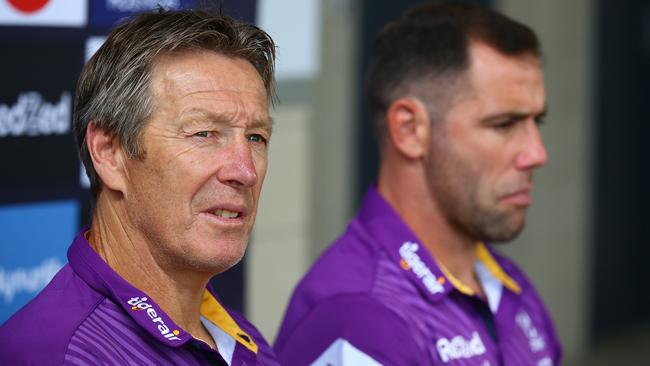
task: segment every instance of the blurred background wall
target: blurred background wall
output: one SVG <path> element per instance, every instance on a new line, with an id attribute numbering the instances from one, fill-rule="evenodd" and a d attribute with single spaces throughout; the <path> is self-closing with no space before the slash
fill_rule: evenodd
<path id="1" fill-rule="evenodd" d="M 549 113 L 542 131 L 549 155 L 549 164 L 537 173 L 533 205 L 525 232 L 514 242 L 501 248 L 528 272 L 553 315 L 566 350 L 565 365 L 648 365 L 650 358 L 650 227 L 646 207 L 650 207 L 650 153 L 645 144 L 650 134 L 650 4 L 644 0 L 589 0 L 559 1 L 487 0 L 474 2 L 497 9 L 531 26 L 542 39 Z M 272 35 L 279 45 L 277 76 L 280 102 L 272 111 L 276 123 L 270 150 L 270 168 L 263 190 L 258 217 L 246 260 L 227 273 L 214 279 L 226 303 L 244 312 L 272 342 L 293 287 L 323 249 L 341 232 L 358 207 L 363 192 L 374 179 L 378 159 L 360 91 L 369 44 L 383 24 L 417 1 L 361 0 L 234 0 L 221 2 L 226 13 L 255 22 Z M 83 7 L 79 14 L 69 10 L 63 20 L 39 20 L 40 12 L 61 1 L 48 0 L 39 12 L 29 14 L 8 8 L 21 1 L 0 0 L 0 121 L 0 323 L 36 292 L 66 260 L 65 251 L 76 230 L 88 220 L 87 197 L 68 124 L 74 85 L 84 59 L 116 20 L 140 8 L 120 8 L 129 4 L 192 6 L 194 1 L 160 1 L 78 0 L 61 2 L 69 8 Z M 14 117 L 22 114 L 35 126 L 18 133 Z"/>

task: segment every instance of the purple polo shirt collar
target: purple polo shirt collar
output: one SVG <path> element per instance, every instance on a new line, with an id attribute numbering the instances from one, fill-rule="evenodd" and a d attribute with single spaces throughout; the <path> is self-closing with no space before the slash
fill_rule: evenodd
<path id="1" fill-rule="evenodd" d="M 432 301 L 439 301 L 455 290 L 468 295 L 473 295 L 470 290 L 456 279 L 439 264 L 426 249 L 420 240 L 406 225 L 398 214 L 373 186 L 368 189 L 357 218 L 359 224 L 365 227 L 367 232 L 372 234 L 374 240 L 384 247 L 390 258 L 406 272 L 406 276 L 418 287 L 425 297 Z M 505 288 L 516 294 L 520 292 L 518 284 L 506 274 L 493 257 L 488 247 L 481 243 L 477 251 L 480 260 L 484 263 L 497 279 L 503 283 Z"/>
<path id="2" fill-rule="evenodd" d="M 84 228 L 78 233 L 69 249 L 67 254 L 70 266 L 80 278 L 96 291 L 122 307 L 138 326 L 147 331 L 152 337 L 170 347 L 181 347 L 192 341 L 198 342 L 192 336 L 173 321 L 148 294 L 133 286 L 115 272 L 92 248 L 84 235 L 88 228 Z M 204 316 L 235 338 L 238 344 L 233 355 L 233 360 L 238 359 L 245 361 L 249 364 L 255 364 L 258 347 L 254 342 L 251 336 L 241 329 L 217 300 L 213 289 L 208 285 L 205 292 L 201 311 Z M 206 306 L 212 307 L 205 313 Z"/>

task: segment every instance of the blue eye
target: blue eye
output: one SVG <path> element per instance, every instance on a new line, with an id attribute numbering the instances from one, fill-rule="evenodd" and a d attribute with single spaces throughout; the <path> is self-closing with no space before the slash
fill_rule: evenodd
<path id="1" fill-rule="evenodd" d="M 268 141 L 262 135 L 258 134 L 252 134 L 248 136 L 248 140 L 254 142 L 265 143 Z"/>
<path id="2" fill-rule="evenodd" d="M 201 131 L 194 134 L 194 135 L 199 137 L 203 137 L 206 138 L 210 136 L 210 132 L 208 131 Z"/>

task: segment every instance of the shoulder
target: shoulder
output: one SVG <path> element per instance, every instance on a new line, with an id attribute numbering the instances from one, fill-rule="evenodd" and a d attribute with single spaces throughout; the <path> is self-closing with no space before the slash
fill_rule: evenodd
<path id="1" fill-rule="evenodd" d="M 300 281 L 293 292 L 283 320 L 280 336 L 291 329 L 310 311 L 318 304 L 331 298 L 347 294 L 368 294 L 371 290 L 375 275 L 377 252 L 367 240 L 363 240 L 358 234 L 358 230 L 351 224 L 345 233 L 326 250 L 316 261 Z"/>
<path id="2" fill-rule="evenodd" d="M 324 252 L 297 286 L 292 296 L 274 346 L 279 359 L 286 365 L 302 365 L 309 364 L 322 354 L 336 354 L 341 357 L 347 353 L 368 355 L 372 359 L 385 364 L 418 364 L 424 357 L 414 341 L 410 320 L 398 311 L 400 307 L 389 304 L 390 297 L 381 296 L 376 287 L 391 288 L 390 284 L 400 279 L 398 265 L 388 261 L 386 252 L 372 238 L 357 221 L 352 221 L 345 233 Z"/>
<path id="3" fill-rule="evenodd" d="M 413 333 L 407 321 L 399 314 L 376 299 L 363 294 L 343 294 L 320 302 L 310 310 L 290 332 L 280 333 L 275 348 L 279 358 L 285 365 L 308 365 L 320 357 L 328 357 L 328 362 L 334 365 L 353 365 L 357 363 L 343 362 L 330 362 L 332 356 L 341 361 L 344 355 L 372 360 L 384 364 L 417 365 L 419 360 L 425 359 L 426 355 L 421 353 L 412 337 Z"/>
<path id="4" fill-rule="evenodd" d="M 78 328 L 104 298 L 90 288 L 81 279 L 76 276 L 70 267 L 67 265 L 62 268 L 48 285 L 31 301 L 4 323 L 0 329 L 0 357 L 4 364 L 63 364 L 65 353 L 72 337 Z"/>
<path id="5" fill-rule="evenodd" d="M 360 293 L 369 293 L 374 281 L 378 259 L 380 255 L 379 251 L 373 244 L 371 240 L 363 237 L 362 229 L 356 226 L 353 221 L 344 234 L 335 241 L 315 262 L 296 287 L 292 296 L 289 313 L 302 313 L 315 304 L 330 297 L 343 294 Z"/>

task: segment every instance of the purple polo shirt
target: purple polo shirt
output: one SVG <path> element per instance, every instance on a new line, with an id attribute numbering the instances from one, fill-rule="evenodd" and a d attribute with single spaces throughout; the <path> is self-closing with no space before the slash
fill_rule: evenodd
<path id="1" fill-rule="evenodd" d="M 477 245 L 478 260 L 475 268 L 488 300 L 483 300 L 445 270 L 428 252 L 419 240 L 375 189 L 370 188 L 358 215 L 350 224 L 347 230 L 319 259 L 295 289 L 277 338 L 275 351 L 283 365 L 448 365 L 511 365 L 515 366 L 528 365 L 547 366 L 560 364 L 561 348 L 549 315 L 532 285 L 515 265 L 483 244 Z"/>
<path id="2" fill-rule="evenodd" d="M 194 338 L 179 326 L 156 304 L 155 300 L 123 279 L 107 265 L 89 245 L 82 230 L 77 236 L 68 251 L 69 264 L 63 267 L 46 287 L 29 303 L 3 324 L 0 331 L 0 364 L 5 365 L 212 365 L 227 365 L 225 358 L 230 360 L 230 365 L 278 365 L 272 350 L 257 330 L 240 314 L 225 309 L 219 302 L 210 287 L 206 289 L 201 307 L 202 322 L 216 326 L 206 326 L 217 339 L 218 348 L 224 347 L 225 356 L 212 349 L 205 343 Z M 226 340 L 222 345 L 218 340 Z"/>

